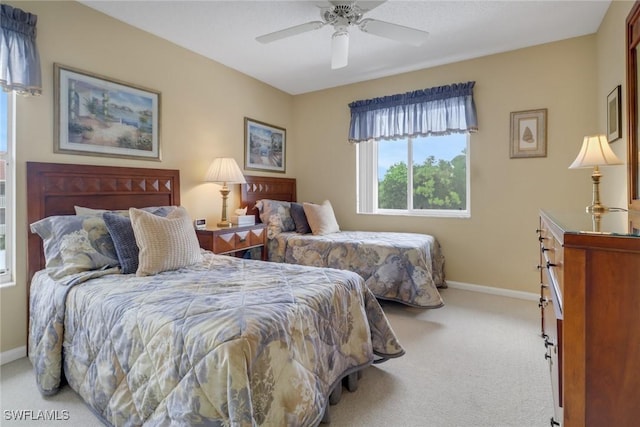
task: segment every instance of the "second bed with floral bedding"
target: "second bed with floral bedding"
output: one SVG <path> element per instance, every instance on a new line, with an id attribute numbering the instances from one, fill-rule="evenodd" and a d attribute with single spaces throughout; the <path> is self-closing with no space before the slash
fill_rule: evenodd
<path id="1" fill-rule="evenodd" d="M 444 273 L 444 260 L 438 240 L 432 235 L 411 233 L 356 231 L 340 231 L 331 206 L 327 201 L 321 205 L 270 200 L 264 199 L 255 203 L 261 220 L 268 225 L 268 257 L 270 261 L 341 269 L 356 272 L 364 279 L 367 286 L 377 298 L 396 301 L 413 307 L 436 308 L 445 305 L 437 288 L 446 288 Z"/>

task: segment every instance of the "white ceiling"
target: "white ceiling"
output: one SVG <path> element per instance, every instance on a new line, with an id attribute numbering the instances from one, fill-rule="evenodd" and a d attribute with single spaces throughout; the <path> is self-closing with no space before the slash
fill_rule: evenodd
<path id="1" fill-rule="evenodd" d="M 299 94 L 516 49 L 597 32 L 611 0 L 459 1 L 414 0 L 408 1 L 390 0 L 367 13 L 366 17 L 429 31 L 430 35 L 426 43 L 418 48 L 361 32 L 355 27 L 350 32 L 349 64 L 346 68 L 335 70 L 330 69 L 332 27 L 330 26 L 264 45 L 256 41 L 254 37 L 306 22 L 320 20 L 319 1 L 104 1 L 80 0 L 85 5 L 200 54 L 291 94 Z"/>

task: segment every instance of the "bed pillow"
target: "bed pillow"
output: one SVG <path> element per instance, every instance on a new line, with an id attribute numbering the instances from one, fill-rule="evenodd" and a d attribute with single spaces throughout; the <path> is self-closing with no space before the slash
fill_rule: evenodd
<path id="1" fill-rule="evenodd" d="M 178 269 L 202 261 L 202 256 L 197 237 L 189 215 L 183 207 L 178 207 L 165 217 L 161 217 L 140 209 L 130 208 L 130 216 L 136 242 L 139 249 L 137 276 L 144 276 L 156 274 L 165 271 Z"/>
<path id="2" fill-rule="evenodd" d="M 296 229 L 292 216 L 291 218 L 290 202 L 265 199 L 263 199 L 256 202 L 256 207 L 258 210 L 261 221 L 268 226 L 273 228 L 276 233 L 287 231 L 293 231 Z"/>
<path id="3" fill-rule="evenodd" d="M 114 245 L 102 217 L 90 216 L 64 215 L 66 216 L 51 216 L 30 224 L 31 231 L 38 234 L 43 240 L 45 263 L 49 275 L 56 280 L 68 275 L 86 271 L 99 269 L 118 265 L 118 260 Z"/>
<path id="4" fill-rule="evenodd" d="M 311 229 L 308 222 L 302 203 L 296 203 L 292 202 L 290 207 L 291 213 L 295 226 L 295 232 L 303 234 L 311 233 Z"/>
<path id="5" fill-rule="evenodd" d="M 78 206 L 74 206 L 75 214 L 78 215 L 83 215 L 87 216 L 92 215 L 102 215 L 107 212 L 116 213 L 122 216 L 129 216 L 129 209 L 119 210 L 115 210 L 97 209 Z M 176 208 L 176 206 L 155 206 L 151 207 L 144 207 L 140 209 L 162 216 L 166 216 L 170 212 Z"/>
<path id="6" fill-rule="evenodd" d="M 138 266 L 138 261 L 139 249 L 136 242 L 135 237 L 130 218 L 121 215 L 113 212 L 104 212 L 103 218 L 114 245 L 120 266 L 122 274 L 129 274 L 136 273 Z"/>
<path id="7" fill-rule="evenodd" d="M 303 202 L 303 208 L 313 235 L 321 235 L 328 234 L 340 231 L 331 203 L 326 199 L 321 205 L 311 203 Z"/>
<path id="8" fill-rule="evenodd" d="M 123 211 L 104 211 L 102 216 L 113 242 L 120 266 L 122 274 L 129 274 L 136 273 L 138 266 L 139 249 L 135 239 L 135 236 L 129 216 L 128 209 L 125 216 Z M 166 217 L 170 211 L 176 210 L 174 205 L 169 207 L 159 207 L 143 208 L 143 210 L 162 217 Z"/>

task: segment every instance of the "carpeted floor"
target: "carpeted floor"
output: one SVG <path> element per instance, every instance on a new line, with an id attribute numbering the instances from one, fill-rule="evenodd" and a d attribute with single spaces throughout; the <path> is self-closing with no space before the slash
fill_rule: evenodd
<path id="1" fill-rule="evenodd" d="M 341 401 L 330 409 L 331 427 L 363 426 L 440 427 L 531 427 L 548 425 L 553 409 L 550 381 L 540 333 L 539 311 L 535 302 L 446 288 L 442 293 L 447 306 L 433 310 L 421 310 L 386 302 L 381 303 L 406 352 L 406 356 L 364 369 L 357 392 L 343 392 Z M 55 425 L 92 426 L 102 425 L 68 387 L 56 396 L 44 398 L 37 392 L 29 361 L 25 358 L 2 366 L 0 373 L 0 425 L 5 426 Z M 13 421 L 11 410 L 41 410 L 58 410 L 57 415 L 67 421 Z"/>

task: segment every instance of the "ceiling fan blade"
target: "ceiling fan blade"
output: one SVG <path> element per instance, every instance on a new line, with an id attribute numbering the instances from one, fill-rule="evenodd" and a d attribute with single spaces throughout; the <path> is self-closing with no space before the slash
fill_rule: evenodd
<path id="1" fill-rule="evenodd" d="M 325 25 L 325 23 L 321 21 L 312 21 L 306 23 L 294 26 L 270 33 L 257 37 L 256 36 L 256 40 L 261 43 L 268 43 L 292 36 L 300 34 L 306 32 L 318 29 Z"/>
<path id="2" fill-rule="evenodd" d="M 368 18 L 358 22 L 358 27 L 364 32 L 383 37 L 415 46 L 419 46 L 427 40 L 429 34 L 428 32 L 400 25 Z"/>
<path id="3" fill-rule="evenodd" d="M 337 69 L 342 68 L 347 66 L 348 60 L 349 38 L 349 33 L 346 31 L 336 31 L 332 37 L 332 48 L 331 69 Z"/>
<path id="4" fill-rule="evenodd" d="M 355 3 L 360 9 L 363 13 L 372 10 L 377 7 L 386 2 L 388 0 L 381 0 L 377 1 L 371 0 L 359 0 L 355 1 Z"/>

